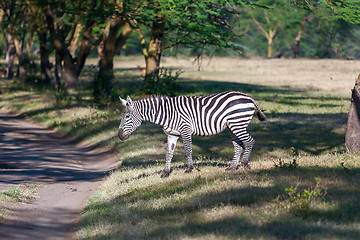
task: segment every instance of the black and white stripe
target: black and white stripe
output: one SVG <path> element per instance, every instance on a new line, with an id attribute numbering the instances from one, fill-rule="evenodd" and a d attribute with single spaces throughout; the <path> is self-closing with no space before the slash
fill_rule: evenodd
<path id="1" fill-rule="evenodd" d="M 188 163 L 187 173 L 192 171 L 193 167 L 192 156 L 192 135 L 207 136 L 215 135 L 228 128 L 231 134 L 235 153 L 231 165 L 227 170 L 236 169 L 243 149 L 245 150 L 241 162 L 245 168 L 250 168 L 248 164 L 248 159 L 255 141 L 247 132 L 246 129 L 251 120 L 256 108 L 258 117 L 263 122 L 266 118 L 258 105 L 251 97 L 243 93 L 234 91 L 225 92 L 206 96 L 181 96 L 177 97 L 153 96 L 133 101 L 129 96 L 126 100 L 119 98 L 125 107 L 123 112 L 118 132 L 119 138 L 123 140 L 127 139 L 131 133 L 140 126 L 142 121 L 149 121 L 156 124 L 161 125 L 168 137 L 167 142 L 166 165 L 162 177 L 168 176 L 170 172 L 170 164 L 178 138 L 181 136 L 183 141 Z"/>

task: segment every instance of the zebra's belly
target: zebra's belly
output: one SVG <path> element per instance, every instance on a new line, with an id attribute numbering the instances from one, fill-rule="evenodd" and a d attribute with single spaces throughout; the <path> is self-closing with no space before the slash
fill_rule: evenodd
<path id="1" fill-rule="evenodd" d="M 179 130 L 170 128 L 171 127 L 163 127 L 163 131 L 167 134 L 171 135 L 180 136 L 181 134 Z"/>
<path id="2" fill-rule="evenodd" d="M 220 133 L 226 129 L 226 125 L 224 123 L 222 126 L 212 127 L 214 128 L 204 127 L 195 127 L 193 133 L 193 135 L 202 136 L 209 136 L 216 135 Z"/>

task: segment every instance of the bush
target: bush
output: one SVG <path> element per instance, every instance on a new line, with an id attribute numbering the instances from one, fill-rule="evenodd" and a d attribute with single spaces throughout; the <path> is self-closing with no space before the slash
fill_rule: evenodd
<path id="1" fill-rule="evenodd" d="M 315 178 L 316 183 L 315 186 L 308 189 L 303 190 L 303 192 L 298 192 L 296 187 L 294 188 L 290 187 L 285 189 L 287 196 L 284 202 L 280 202 L 279 198 L 273 200 L 278 204 L 285 208 L 287 208 L 296 216 L 300 217 L 305 218 L 309 216 L 311 212 L 311 207 L 312 205 L 320 202 L 324 197 L 327 193 L 327 188 L 320 185 L 320 178 Z"/>
<path id="2" fill-rule="evenodd" d="M 60 85 L 58 89 L 54 91 L 54 93 L 55 99 L 57 104 L 60 104 L 69 100 L 70 99 L 70 95 L 68 91 L 67 90 L 64 85 Z"/>
<path id="3" fill-rule="evenodd" d="M 173 70 L 165 68 L 160 68 L 158 72 L 148 77 L 148 79 L 145 79 L 144 86 L 144 93 L 147 94 L 165 95 L 168 96 L 175 96 L 179 87 L 176 81 L 182 73 L 182 70 L 178 70 L 174 73 Z"/>
<path id="4" fill-rule="evenodd" d="M 117 95 L 115 98 L 116 93 L 115 89 L 113 87 L 113 80 L 114 76 L 112 71 L 107 73 L 99 72 L 94 75 L 93 86 L 93 99 L 95 103 L 100 104 L 105 104 L 105 105 L 117 99 Z"/>

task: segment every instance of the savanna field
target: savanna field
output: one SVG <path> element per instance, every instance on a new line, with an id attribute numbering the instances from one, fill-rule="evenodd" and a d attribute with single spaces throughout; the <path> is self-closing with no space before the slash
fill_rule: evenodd
<path id="1" fill-rule="evenodd" d="M 94 106 L 91 99 L 91 84 L 97 59 L 89 59 L 81 79 L 79 94 L 71 94 L 26 86 L 0 79 L 1 89 L 0 106 L 17 111 L 46 127 L 54 129 L 64 136 L 76 141 L 86 141 L 96 146 L 109 148 L 119 164 L 89 201 L 82 214 L 77 234 L 78 239 L 360 239 L 360 154 L 346 152 L 344 141 L 351 91 L 359 72 L 360 61 L 350 60 L 294 60 L 278 59 L 274 60 L 227 58 L 203 59 L 199 66 L 192 58 L 162 58 L 162 66 L 176 72 L 180 68 L 183 72 L 177 81 L 178 87 L 177 95 L 204 95 L 229 90 L 241 91 L 250 95 L 257 101 L 268 117 L 267 121 L 261 122 L 254 117 L 247 130 L 256 140 L 250 159 L 251 171 L 240 168 L 236 171 L 225 172 L 233 156 L 233 148 L 228 131 L 213 137 L 193 137 L 193 159 L 196 167 L 191 174 L 185 174 L 186 159 L 182 141 L 178 142 L 172 163 L 173 171 L 167 179 L 159 178 L 165 164 L 166 136 L 159 126 L 145 122 L 125 143 L 118 140 L 117 131 L 123 106 L 117 101 L 107 106 Z M 115 60 L 115 78 L 113 95 L 125 97 L 129 95 L 134 99 L 141 96 L 142 81 L 137 65 L 144 65 L 142 57 L 122 57 Z"/>

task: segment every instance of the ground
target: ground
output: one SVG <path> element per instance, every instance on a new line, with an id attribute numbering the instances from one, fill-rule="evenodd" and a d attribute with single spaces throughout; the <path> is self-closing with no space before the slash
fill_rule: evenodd
<path id="1" fill-rule="evenodd" d="M 166 137 L 159 126 L 146 122 L 136 130 L 127 141 L 120 141 L 117 136 L 117 129 L 120 120 L 121 104 L 117 101 L 104 108 L 91 105 L 91 83 L 97 59 L 89 59 L 81 78 L 79 95 L 60 96 L 57 92 L 25 86 L 0 82 L 1 90 L 0 107 L 15 109 L 45 127 L 50 128 L 79 142 L 86 141 L 97 149 L 104 147 L 110 148 L 119 166 L 106 177 L 89 200 L 82 212 L 76 235 L 80 239 L 337 239 L 360 239 L 360 206 L 357 201 L 360 197 L 360 154 L 345 152 L 344 139 L 351 89 L 359 72 L 359 61 L 345 60 L 276 59 L 272 60 L 256 59 L 220 58 L 204 59 L 198 72 L 198 67 L 191 58 L 162 58 L 162 66 L 175 70 L 180 68 L 184 71 L 179 80 L 178 95 L 203 95 L 229 90 L 235 90 L 250 94 L 261 106 L 268 118 L 264 123 L 254 119 L 247 130 L 257 140 L 249 161 L 253 170 L 224 171 L 233 156 L 233 149 L 228 132 L 207 138 L 193 137 L 193 153 L 196 169 L 190 174 L 184 174 L 186 164 L 183 144 L 179 141 L 172 164 L 173 171 L 168 179 L 159 178 L 163 169 L 166 146 Z M 142 57 L 120 57 L 115 60 L 115 78 L 113 91 L 115 99 L 129 95 L 134 98 L 141 96 L 142 80 L 136 66 L 144 62 Z M 57 184 L 27 182 L 17 187 L 8 186 L 9 190 L 0 192 L 0 197 L 11 197 L 21 207 L 26 201 L 40 202 L 48 197 L 42 191 Z M 67 184 L 63 187 L 69 193 L 65 197 L 74 198 L 81 187 Z M 2 139 L 14 138 L 17 134 L 9 132 L 1 134 Z M 73 184 L 82 182 L 70 177 L 66 166 L 65 176 Z M 56 171 L 55 181 L 66 183 L 60 173 Z M 80 156 L 91 154 L 80 145 Z M 64 152 L 75 151 L 75 147 L 64 148 Z M 1 166 L 9 169 L 13 168 L 10 162 Z M 21 133 L 20 142 L 28 143 Z M 65 146 L 73 146 L 58 139 Z"/>
<path id="2" fill-rule="evenodd" d="M 26 189 L 32 189 L 32 194 L 12 202 L 0 202 L 0 204 L 9 212 L 0 225 L 0 239 L 67 239 L 72 238 L 80 212 L 89 197 L 96 189 L 105 175 L 112 165 L 111 160 L 103 149 L 94 149 L 89 146 L 78 144 L 73 144 L 58 138 L 54 132 L 40 127 L 4 109 L 0 109 L 0 161 L 1 165 L 0 172 L 1 177 L 0 186 L 0 191 L 19 188 Z"/>

